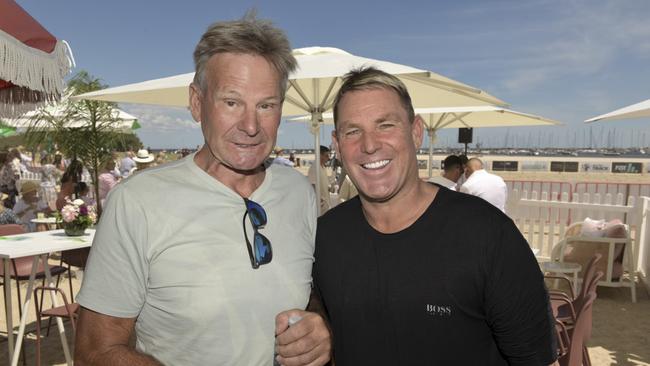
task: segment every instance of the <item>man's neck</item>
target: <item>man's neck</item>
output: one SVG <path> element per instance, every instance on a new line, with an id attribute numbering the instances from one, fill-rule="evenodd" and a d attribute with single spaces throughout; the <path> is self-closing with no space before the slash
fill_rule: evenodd
<path id="1" fill-rule="evenodd" d="M 194 162 L 198 167 L 217 180 L 231 189 L 242 197 L 248 198 L 262 183 L 265 177 L 265 168 L 262 166 L 254 171 L 236 171 L 218 161 L 205 146 L 194 156 Z"/>
<path id="2" fill-rule="evenodd" d="M 426 210 L 430 205 L 439 190 L 435 185 L 429 184 L 417 178 L 412 184 L 406 187 L 388 200 L 383 202 L 375 202 L 366 200 L 361 193 L 360 196 L 363 212 L 369 224 L 378 231 L 386 234 L 393 233 L 403 230 L 411 226 Z"/>

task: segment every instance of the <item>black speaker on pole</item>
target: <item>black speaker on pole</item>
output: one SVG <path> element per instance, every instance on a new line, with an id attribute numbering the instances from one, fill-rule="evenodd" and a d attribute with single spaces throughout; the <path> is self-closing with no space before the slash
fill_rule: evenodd
<path id="1" fill-rule="evenodd" d="M 459 143 L 467 144 L 472 143 L 473 128 L 459 128 L 458 140 L 458 144 Z"/>

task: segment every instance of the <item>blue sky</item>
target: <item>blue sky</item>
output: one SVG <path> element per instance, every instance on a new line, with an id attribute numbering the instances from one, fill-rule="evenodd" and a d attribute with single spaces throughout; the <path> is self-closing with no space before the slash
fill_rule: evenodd
<path id="1" fill-rule="evenodd" d="M 214 21 L 240 18 L 251 7 L 257 7 L 259 17 L 270 19 L 287 32 L 293 47 L 333 46 L 361 56 L 391 61 L 433 71 L 485 90 L 509 103 L 512 109 L 555 119 L 563 123 L 564 127 L 490 128 L 474 130 L 475 139 L 486 145 L 521 145 L 584 146 L 592 135 L 594 143 L 603 146 L 650 146 L 650 122 L 646 119 L 583 125 L 585 119 L 650 98 L 650 0 L 542 0 L 372 1 L 219 1 L 110 1 L 72 0 L 62 1 L 18 0 L 19 4 L 56 36 L 70 43 L 79 70 L 86 70 L 109 85 L 114 86 L 193 71 L 192 52 L 201 34 Z M 137 133 L 146 145 L 156 148 L 194 147 L 202 142 L 200 130 L 186 110 L 122 104 L 123 109 L 139 117 L 142 128 Z M 282 122 L 277 145 L 292 148 L 313 146 L 312 139 L 305 125 Z M 457 130 L 439 132 L 438 145 L 456 147 Z M 325 143 L 330 140 L 325 130 Z"/>

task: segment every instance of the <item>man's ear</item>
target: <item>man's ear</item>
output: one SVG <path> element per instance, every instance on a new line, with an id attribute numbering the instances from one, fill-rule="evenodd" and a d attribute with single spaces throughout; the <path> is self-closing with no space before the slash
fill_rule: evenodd
<path id="1" fill-rule="evenodd" d="M 415 116 L 412 126 L 412 136 L 414 145 L 416 150 L 421 148 L 423 139 L 424 133 L 424 122 L 421 116 L 419 114 Z"/>
<path id="2" fill-rule="evenodd" d="M 189 87 L 189 108 L 191 113 L 194 120 L 200 123 L 202 119 L 201 116 L 202 94 L 201 89 L 197 84 L 191 83 Z"/>

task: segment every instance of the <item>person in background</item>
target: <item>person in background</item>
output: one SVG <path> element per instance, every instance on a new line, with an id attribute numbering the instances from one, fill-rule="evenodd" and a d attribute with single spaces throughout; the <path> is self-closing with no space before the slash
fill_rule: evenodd
<path id="1" fill-rule="evenodd" d="M 473 195 L 481 198 L 487 201 L 505 213 L 505 207 L 507 199 L 508 188 L 503 179 L 497 175 L 489 173 L 484 169 L 482 160 L 476 158 L 470 158 L 466 167 L 466 173 L 467 179 L 461 187 L 461 192 Z"/>
<path id="2" fill-rule="evenodd" d="M 66 204 L 68 199 L 73 200 L 79 197 L 78 187 L 77 183 L 81 182 L 81 178 L 83 171 L 83 164 L 78 160 L 73 160 L 68 166 L 61 179 L 61 185 L 56 201 L 56 208 L 59 212 Z"/>
<path id="3" fill-rule="evenodd" d="M 346 174 L 340 187 L 338 197 L 340 202 L 346 201 L 358 195 L 358 191 L 347 174 Z"/>
<path id="4" fill-rule="evenodd" d="M 274 164 L 278 164 L 290 167 L 294 167 L 294 163 L 290 160 L 286 158 L 283 156 L 284 152 L 283 148 L 276 147 L 275 151 L 276 155 L 272 162 Z"/>
<path id="5" fill-rule="evenodd" d="M 136 163 L 136 167 L 132 169 L 129 173 L 129 175 L 142 171 L 150 167 L 155 158 L 153 154 L 150 154 L 147 149 L 140 149 L 132 160 Z"/>
<path id="6" fill-rule="evenodd" d="M 20 190 L 21 196 L 17 201 L 13 209 L 14 212 L 28 232 L 33 232 L 36 228 L 36 224 L 30 221 L 37 217 L 37 213 L 41 212 L 45 213 L 50 211 L 49 206 L 38 197 L 38 193 L 40 185 L 34 181 L 29 180 L 23 183 Z"/>
<path id="7" fill-rule="evenodd" d="M 320 189 L 320 214 L 323 214 L 330 209 L 330 177 L 326 168 L 326 164 L 330 158 L 330 150 L 327 146 L 320 145 L 320 161 L 317 165 L 316 161 L 311 165 L 308 171 L 308 180 L 315 189 L 316 181 L 316 169 L 320 169 L 320 179 L 319 183 Z"/>
<path id="8" fill-rule="evenodd" d="M 104 202 L 108 194 L 114 187 L 118 182 L 118 181 L 114 174 L 115 166 L 115 160 L 109 159 L 104 165 L 102 172 L 98 175 L 98 182 L 99 200 L 103 208 Z"/>
<path id="9" fill-rule="evenodd" d="M 43 155 L 41 159 L 41 164 L 40 169 L 41 177 L 39 197 L 52 209 L 56 208 L 57 193 L 56 188 L 58 170 L 52 162 L 54 162 L 50 155 Z"/>
<path id="10" fill-rule="evenodd" d="M 460 192 L 460 188 L 467 178 L 466 174 L 467 170 L 467 166 L 468 158 L 465 154 L 462 154 L 458 155 L 461 160 L 463 173 L 459 178 L 457 182 L 456 188 L 457 189 L 455 190 Z"/>
<path id="11" fill-rule="evenodd" d="M 54 159 L 53 164 L 57 169 L 60 173 L 59 175 L 61 175 L 65 172 L 66 168 L 66 164 L 64 159 L 62 153 L 58 151 L 56 151 L 54 155 Z"/>
<path id="12" fill-rule="evenodd" d="M 121 160 L 119 168 L 122 177 L 128 177 L 132 170 L 136 167 L 136 163 L 133 158 L 135 156 L 133 152 L 134 151 L 128 150 L 124 158 Z"/>
<path id="13" fill-rule="evenodd" d="M 194 54 L 196 72 L 189 91 L 191 115 L 200 124 L 205 143 L 199 151 L 180 160 L 142 171 L 117 185 L 110 193 L 96 232 L 77 302 L 81 305 L 77 327 L 74 365 L 271 365 L 275 360 L 285 366 L 305 365 L 321 366 L 330 360 L 331 336 L 322 316 L 305 309 L 309 303 L 316 217 L 316 197 L 304 176 L 294 169 L 274 164 L 264 164 L 276 143 L 283 102 L 289 75 L 297 66 L 287 36 L 269 22 L 256 19 L 253 13 L 242 20 L 214 23 L 201 37 Z"/>
<path id="14" fill-rule="evenodd" d="M 9 198 L 4 201 L 5 207 L 13 208 L 16 202 L 16 198 L 18 194 L 17 187 L 17 182 L 20 180 L 21 174 L 19 158 L 19 153 L 17 149 L 11 149 L 7 155 L 4 163 L 0 171 L 0 188 L 2 192 L 8 194 Z"/>
<path id="15" fill-rule="evenodd" d="M 156 166 L 164 164 L 167 160 L 167 154 L 165 150 L 162 150 L 156 154 L 155 162 L 154 163 Z"/>
<path id="16" fill-rule="evenodd" d="M 337 366 L 376 365 L 477 365 L 488 366 L 553 364 L 556 357 L 555 326 L 542 273 L 530 247 L 510 218 L 484 200 L 442 188 L 419 179 L 417 151 L 421 147 L 425 129 L 423 119 L 415 114 L 406 86 L 397 77 L 373 68 L 364 68 L 347 74 L 334 100 L 335 148 L 360 195 L 337 206 L 318 219 L 314 270 L 314 281 L 330 320 Z"/>
<path id="17" fill-rule="evenodd" d="M 17 216 L 12 209 L 5 207 L 4 202 L 9 197 L 6 193 L 1 193 L 0 202 L 0 225 L 13 224 L 21 224 L 20 220 Z"/>
<path id="18" fill-rule="evenodd" d="M 88 206 L 93 206 L 96 204 L 95 200 L 91 195 L 90 189 L 88 185 L 84 182 L 78 182 L 77 184 L 78 198 L 84 201 L 84 203 Z"/>
<path id="19" fill-rule="evenodd" d="M 459 156 L 453 155 L 449 155 L 444 159 L 443 164 L 443 171 L 441 175 L 432 177 L 429 180 L 429 182 L 438 184 L 444 187 L 452 190 L 456 190 L 457 183 L 460 178 L 464 173 L 463 165 L 461 160 Z"/>

